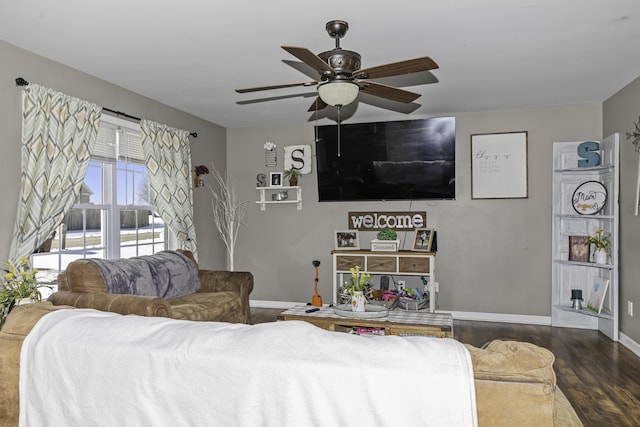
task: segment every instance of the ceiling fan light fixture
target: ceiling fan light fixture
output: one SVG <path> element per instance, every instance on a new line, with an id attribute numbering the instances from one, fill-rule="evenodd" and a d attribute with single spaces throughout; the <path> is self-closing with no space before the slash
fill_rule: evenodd
<path id="1" fill-rule="evenodd" d="M 330 81 L 322 84 L 318 86 L 318 93 L 323 102 L 332 106 L 344 106 L 353 102 L 357 97 L 360 89 L 358 85 L 352 82 Z"/>

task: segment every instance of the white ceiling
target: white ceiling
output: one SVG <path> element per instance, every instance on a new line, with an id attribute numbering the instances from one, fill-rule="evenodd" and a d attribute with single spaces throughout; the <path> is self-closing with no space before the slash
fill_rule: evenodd
<path id="1" fill-rule="evenodd" d="M 361 53 L 363 68 L 429 55 L 441 68 L 407 78 L 377 80 L 422 94 L 411 108 L 415 116 L 461 112 L 601 102 L 640 75 L 640 0 L 371 0 L 367 1 L 245 0 L 112 0 L 99 2 L 87 0 L 19 0 L 0 3 L 0 39 L 228 128 L 299 123 L 315 119 L 307 110 L 314 98 L 315 88 L 295 88 L 245 94 L 235 93 L 234 88 L 301 82 L 312 80 L 294 67 L 299 61 L 279 47 L 285 45 L 306 47 L 316 53 L 332 49 L 335 42 L 325 33 L 325 22 L 343 18 L 351 25 L 341 47 Z M 360 93 L 359 101 L 343 112 L 354 121 L 372 121 L 391 114 L 375 104 L 377 99 Z M 21 74 L 29 81 L 29 69 Z M 396 110 L 405 106 L 391 103 Z M 397 113 L 398 120 L 408 117 Z"/>

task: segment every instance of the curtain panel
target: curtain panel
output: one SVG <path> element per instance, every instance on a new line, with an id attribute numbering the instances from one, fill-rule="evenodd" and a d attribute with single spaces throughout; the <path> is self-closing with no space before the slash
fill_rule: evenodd
<path id="1" fill-rule="evenodd" d="M 189 144 L 189 132 L 144 119 L 140 123 L 143 135 L 142 144 L 153 201 L 160 216 L 175 235 L 181 248 L 191 250 L 197 258 L 196 234 L 193 218 L 193 200 L 191 170 L 191 160 Z"/>
<path id="2" fill-rule="evenodd" d="M 97 105 L 32 83 L 22 91 L 22 160 L 21 187 L 16 219 L 9 257 L 12 262 L 29 255 L 43 243 L 63 221 L 65 215 L 71 208 L 80 192 L 97 134 L 102 108 Z"/>

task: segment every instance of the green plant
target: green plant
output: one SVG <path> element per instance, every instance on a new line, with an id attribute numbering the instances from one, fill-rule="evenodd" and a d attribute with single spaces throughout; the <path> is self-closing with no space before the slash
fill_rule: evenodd
<path id="1" fill-rule="evenodd" d="M 293 186 L 297 186 L 298 184 L 298 178 L 301 174 L 299 169 L 296 169 L 292 167 L 292 168 L 288 169 L 284 171 L 284 177 L 289 179 L 289 185 Z"/>
<path id="2" fill-rule="evenodd" d="M 3 278 L 2 288 L 0 291 L 0 319 L 5 319 L 17 301 L 28 298 L 34 301 L 40 301 L 42 297 L 39 287 L 49 287 L 38 285 L 36 278 L 37 271 L 32 269 L 27 258 L 20 258 L 18 264 L 11 262 L 3 264 L 6 272 Z"/>
<path id="3" fill-rule="evenodd" d="M 352 296 L 354 292 L 361 291 L 365 291 L 369 284 L 370 274 L 366 273 L 361 273 L 359 265 L 354 267 L 350 268 L 351 276 L 350 280 L 345 286 L 349 291 Z"/>
<path id="4" fill-rule="evenodd" d="M 589 236 L 588 242 L 593 245 L 599 250 L 604 250 L 608 253 L 610 249 L 610 233 L 604 232 L 604 229 L 597 229 L 594 236 Z"/>
<path id="5" fill-rule="evenodd" d="M 397 233 L 395 230 L 391 229 L 382 229 L 384 230 L 380 230 L 377 234 L 377 239 L 380 240 L 396 240 L 397 238 Z"/>
<path id="6" fill-rule="evenodd" d="M 288 169 L 284 171 L 284 177 L 289 179 L 292 178 L 296 178 L 300 176 L 301 175 L 300 170 L 292 167 L 293 168 Z"/>

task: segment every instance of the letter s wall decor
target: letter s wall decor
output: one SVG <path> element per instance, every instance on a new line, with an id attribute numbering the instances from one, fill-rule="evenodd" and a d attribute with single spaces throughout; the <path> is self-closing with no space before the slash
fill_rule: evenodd
<path id="1" fill-rule="evenodd" d="M 311 145 L 292 145 L 284 147 L 284 171 L 293 168 L 299 170 L 301 174 L 311 174 L 311 163 L 312 149 Z"/>

